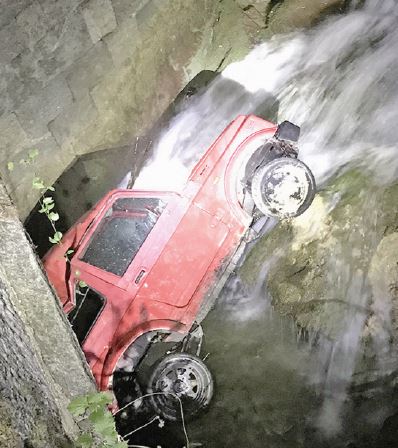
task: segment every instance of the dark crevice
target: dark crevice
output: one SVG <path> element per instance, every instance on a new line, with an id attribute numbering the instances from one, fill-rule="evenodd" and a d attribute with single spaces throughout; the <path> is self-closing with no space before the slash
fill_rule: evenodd
<path id="1" fill-rule="evenodd" d="M 223 65 L 225 61 L 229 55 L 232 49 L 232 47 L 230 47 L 225 53 L 223 57 L 219 63 L 215 71 L 217 74 L 223 66 Z"/>
<path id="2" fill-rule="evenodd" d="M 300 268 L 296 271 L 289 275 L 288 278 L 291 278 L 305 271 L 309 266 L 309 261 L 307 261 L 305 265 Z"/>
<path id="3" fill-rule="evenodd" d="M 266 27 L 270 24 L 269 23 L 271 16 L 275 10 L 285 1 L 283 0 L 271 0 L 267 7 L 267 8 L 265 12 L 265 25 Z"/>

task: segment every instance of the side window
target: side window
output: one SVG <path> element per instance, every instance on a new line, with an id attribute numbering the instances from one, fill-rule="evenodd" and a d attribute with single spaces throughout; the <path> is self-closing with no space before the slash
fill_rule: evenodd
<path id="1" fill-rule="evenodd" d="M 75 290 L 76 307 L 69 313 L 68 318 L 81 346 L 90 330 L 94 324 L 102 310 L 105 304 L 105 299 L 96 292 L 88 287 L 87 285 L 81 286 L 77 282 Z"/>
<path id="2" fill-rule="evenodd" d="M 154 226 L 165 207 L 166 203 L 158 198 L 118 198 L 109 209 L 98 226 L 81 260 L 92 265 L 122 277 Z"/>

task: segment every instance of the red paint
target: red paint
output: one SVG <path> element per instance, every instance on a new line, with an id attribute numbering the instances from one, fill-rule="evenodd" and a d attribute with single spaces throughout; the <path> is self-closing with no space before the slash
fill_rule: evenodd
<path id="1" fill-rule="evenodd" d="M 75 307 L 74 291 L 76 282 L 82 280 L 106 299 L 106 304 L 82 345 L 85 355 L 100 389 L 106 389 L 117 362 L 125 350 L 139 336 L 147 331 L 160 329 L 185 335 L 189 332 L 207 292 L 216 280 L 216 273 L 235 252 L 252 221 L 252 217 L 244 211 L 240 202 L 242 195 L 238 175 L 248 158 L 264 139 L 274 135 L 278 126 L 254 116 L 240 116 L 227 127 L 194 168 L 185 187 L 178 193 L 125 190 L 115 190 L 110 192 L 89 212 L 65 234 L 60 245 L 54 246 L 45 256 L 44 263 L 50 282 L 54 285 L 66 313 Z M 124 274 L 119 276 L 93 266 L 81 260 L 98 225 L 116 199 L 126 197 L 157 197 L 167 201 L 167 206 Z M 66 262 L 64 255 L 71 246 L 75 251 L 70 262 Z"/>

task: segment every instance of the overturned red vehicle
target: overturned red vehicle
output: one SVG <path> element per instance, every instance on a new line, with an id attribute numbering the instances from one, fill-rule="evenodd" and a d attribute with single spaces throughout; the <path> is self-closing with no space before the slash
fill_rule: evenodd
<path id="1" fill-rule="evenodd" d="M 47 275 L 54 286 L 85 354 L 99 389 L 114 389 L 114 379 L 118 372 L 135 373 L 155 343 L 167 346 L 140 388 L 147 392 L 159 392 L 152 397 L 152 404 L 157 412 L 170 419 L 178 418 L 174 396 L 188 402 L 187 412 L 193 415 L 209 403 L 213 390 L 210 372 L 197 356 L 200 348 L 200 323 L 210 309 L 227 278 L 236 265 L 248 242 L 255 235 L 253 224 L 264 216 L 286 217 L 299 215 L 311 205 L 315 192 L 315 182 L 310 170 L 297 157 L 298 127 L 288 122 L 277 125 L 255 116 L 238 116 L 221 134 L 193 169 L 183 189 L 179 192 L 116 190 L 110 192 L 65 234 L 60 245 L 53 247 L 43 259 Z M 73 250 L 68 262 L 64 254 Z"/>

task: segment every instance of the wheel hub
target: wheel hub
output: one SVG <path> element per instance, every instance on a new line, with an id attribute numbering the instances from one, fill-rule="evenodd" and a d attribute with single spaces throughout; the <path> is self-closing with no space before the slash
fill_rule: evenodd
<path id="1" fill-rule="evenodd" d="M 174 392 L 178 395 L 182 394 L 188 391 L 189 389 L 190 388 L 188 384 L 181 380 L 176 380 L 173 386 Z"/>
<path id="2" fill-rule="evenodd" d="M 253 199 L 257 207 L 266 215 L 282 218 L 298 216 L 308 208 L 314 198 L 315 192 L 315 180 L 309 168 L 302 162 L 296 159 L 290 158 L 278 158 L 259 168 L 253 177 L 252 186 L 252 193 Z"/>
<path id="3" fill-rule="evenodd" d="M 213 393 L 213 383 L 210 372 L 200 359 L 194 356 L 183 353 L 168 356 L 158 365 L 153 374 L 150 382 L 151 386 L 150 391 L 156 393 L 151 399 L 156 411 L 165 418 L 172 420 L 180 419 L 180 403 L 182 403 L 184 410 L 184 414 L 190 415 L 194 415 L 200 410 L 209 404 Z"/>

